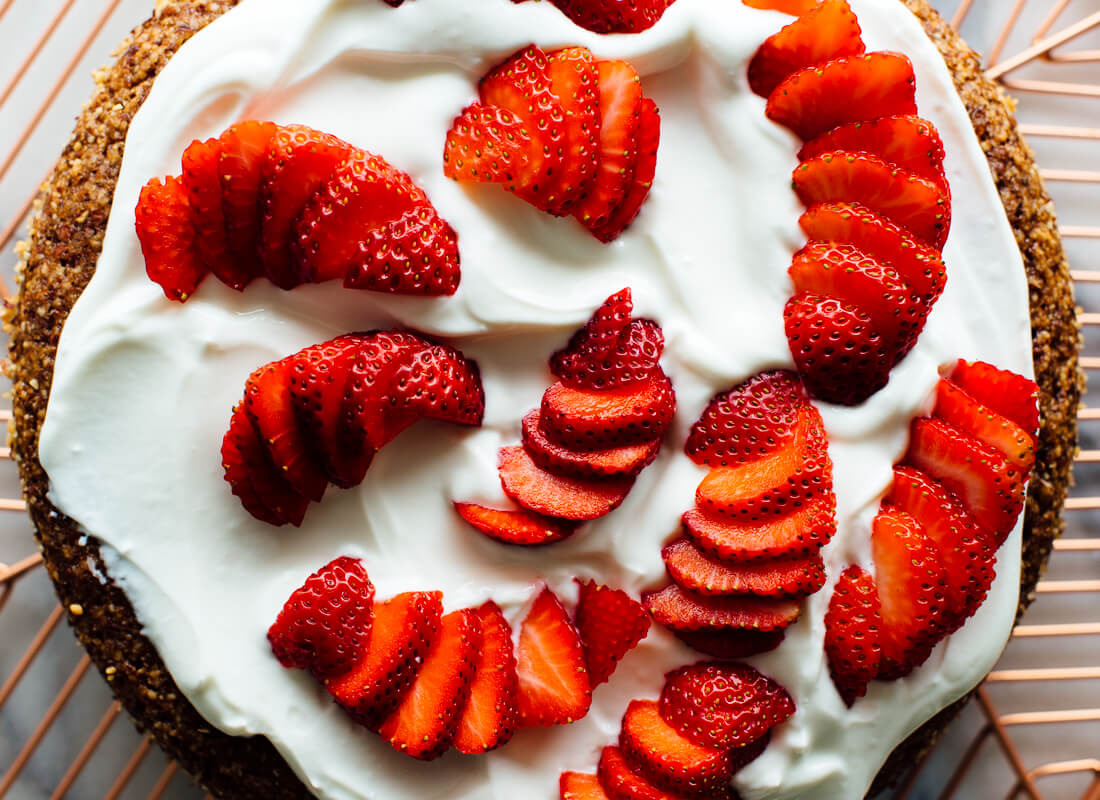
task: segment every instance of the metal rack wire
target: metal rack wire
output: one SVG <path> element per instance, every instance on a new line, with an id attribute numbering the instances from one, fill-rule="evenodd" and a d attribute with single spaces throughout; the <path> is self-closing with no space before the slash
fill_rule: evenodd
<path id="1" fill-rule="evenodd" d="M 1027 622 L 1018 626 L 1001 661 L 941 743 L 896 792 L 896 799 L 1029 797 L 1033 800 L 1100 800 L 1100 502 L 1100 406 L 1080 409 L 1081 449 L 1075 465 L 1077 485 L 1066 506 L 1067 535 L 1057 543 Z M 0 798 L 201 798 L 203 793 L 145 737 L 117 723 L 122 710 L 99 679 L 88 677 L 90 664 L 65 627 L 34 546 L 9 449 L 0 447 Z M 1100 4 L 1095 0 L 935 0 L 974 45 L 986 47 L 987 74 L 1019 98 L 1020 127 L 1031 143 L 1062 218 L 1061 231 L 1073 266 L 1086 342 L 1084 369 L 1100 370 L 1100 269 L 1090 269 L 1100 250 L 1100 57 Z M 41 180 L 69 134 L 72 116 L 92 87 L 86 76 L 149 8 L 147 0 L 0 0 L 0 145 L 0 298 L 11 303 L 13 245 L 20 235 Z M 11 410 L 0 409 L 0 423 L 11 420 Z"/>

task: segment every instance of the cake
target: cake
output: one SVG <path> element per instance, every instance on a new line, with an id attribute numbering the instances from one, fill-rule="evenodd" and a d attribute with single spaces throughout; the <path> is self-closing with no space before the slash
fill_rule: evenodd
<path id="1" fill-rule="evenodd" d="M 677 0 L 654 27 L 631 37 L 605 36 L 577 28 L 550 3 L 487 2 L 475 12 L 441 0 L 315 6 L 253 0 L 228 14 L 231 3 L 165 3 L 134 35 L 101 83 L 42 196 L 11 321 L 15 422 L 13 445 L 50 573 L 81 641 L 134 718 L 211 791 L 226 797 L 477 797 L 495 789 L 553 797 L 561 771 L 588 772 L 621 725 L 644 719 L 667 671 L 702 658 L 657 626 L 594 693 L 588 716 L 568 726 L 526 733 L 495 753 L 418 764 L 358 727 L 307 674 L 282 669 L 264 637 L 286 599 L 309 575 L 337 556 L 362 556 L 381 599 L 411 589 L 445 589 L 449 609 L 495 600 L 518 626 L 541 578 L 565 599 L 575 577 L 609 583 L 636 596 L 662 580 L 661 545 L 671 538 L 704 473 L 682 454 L 682 444 L 710 397 L 764 370 L 791 365 L 782 311 L 790 291 L 784 272 L 800 242 L 798 197 L 786 188 L 799 145 L 768 118 L 743 76 L 755 49 L 792 18 L 737 5 L 716 12 L 701 0 Z M 1017 610 L 1025 608 L 1057 532 L 1075 438 L 1078 335 L 1069 280 L 1049 204 L 1003 97 L 981 77 L 976 58 L 926 5 L 853 2 L 869 50 L 901 50 L 916 65 L 918 104 L 943 135 L 955 214 L 945 253 L 949 282 L 913 352 L 893 369 L 887 386 L 850 410 L 820 402 L 833 456 L 841 531 L 824 556 L 830 580 L 776 650 L 747 660 L 786 687 L 799 709 L 735 781 L 745 797 L 859 796 L 875 778 L 888 783 L 924 749 L 997 656 Z M 179 305 L 148 280 L 133 222 L 141 188 L 152 177 L 174 173 L 186 145 L 244 118 L 307 124 L 380 154 L 411 176 L 459 236 L 463 273 L 453 297 L 409 297 L 352 291 L 331 283 L 284 292 L 262 280 L 240 294 L 208 278 Z M 847 712 L 825 670 L 821 628 L 831 590 L 866 538 L 913 416 L 924 415 L 941 367 L 961 356 L 1036 376 L 1042 416 L 1024 522 L 1009 537 L 978 625 L 966 625 L 907 679 L 879 683 Z M 485 390 L 484 423 L 474 432 L 425 422 L 377 455 L 364 484 L 313 505 L 299 528 L 274 528 L 249 516 L 222 480 L 219 445 L 247 377 L 262 365 L 349 331 L 401 326 L 441 336 L 478 362 Z M 535 40 L 548 49 L 582 45 L 600 57 L 632 62 L 661 111 L 662 135 L 653 189 L 634 224 L 610 246 L 494 187 L 459 184 L 443 174 L 443 141 L 486 72 Z M 547 548 L 521 551 L 482 539 L 451 511 L 452 501 L 501 506 L 496 453 L 520 438 L 521 420 L 549 382 L 544 363 L 605 298 L 630 285 L 639 315 L 660 322 L 678 409 L 661 450 L 616 510 Z M 892 422 L 864 462 L 850 460 Z M 714 197 L 714 206 L 692 207 L 684 197 Z M 707 289 L 736 286 L 736 301 Z M 805 674 L 791 662 L 812 652 Z M 731 254 L 717 273 L 713 253 Z"/>

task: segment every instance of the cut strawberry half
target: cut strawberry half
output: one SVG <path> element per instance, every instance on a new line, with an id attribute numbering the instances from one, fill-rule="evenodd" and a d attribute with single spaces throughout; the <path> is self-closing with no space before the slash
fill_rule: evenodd
<path id="1" fill-rule="evenodd" d="M 229 428 L 223 439 L 221 454 L 226 480 L 247 511 L 260 520 L 275 525 L 291 524 L 300 527 L 310 501 L 296 491 L 273 464 L 266 446 L 242 403 L 234 408 Z"/>
<path id="2" fill-rule="evenodd" d="M 559 99 L 565 118 L 565 130 L 562 172 L 558 178 L 562 187 L 559 210 L 571 212 L 586 193 L 596 173 L 600 155 L 600 130 L 601 116 L 598 84 L 599 74 L 597 63 L 588 49 L 583 47 L 570 47 L 547 54 L 547 69 L 552 93 Z"/>
<path id="3" fill-rule="evenodd" d="M 639 774 L 627 760 L 620 748 L 616 746 L 608 746 L 603 749 L 598 766 L 598 778 L 609 800 L 680 800 L 655 786 Z"/>
<path id="4" fill-rule="evenodd" d="M 675 636 L 688 646 L 702 653 L 724 660 L 737 660 L 776 649 L 783 641 L 786 631 L 780 630 L 763 632 L 731 629 L 722 630 L 674 631 Z"/>
<path id="5" fill-rule="evenodd" d="M 834 589 L 825 617 L 825 631 L 824 648 L 833 682 L 847 706 L 851 707 L 857 698 L 865 696 L 867 684 L 878 675 L 881 652 L 881 635 L 882 625 L 878 589 L 872 576 L 858 566 L 852 565 L 843 572 Z"/>
<path id="6" fill-rule="evenodd" d="M 593 774 L 568 771 L 561 774 L 559 781 L 560 800 L 608 800 L 597 776 Z"/>
<path id="7" fill-rule="evenodd" d="M 274 123 L 250 120 L 235 124 L 221 134 L 218 170 L 222 186 L 222 204 L 226 227 L 229 252 L 241 270 L 255 278 L 265 274 L 259 255 L 260 228 L 262 220 L 261 207 L 261 188 L 263 180 L 263 166 L 269 144 L 278 129 Z"/>
<path id="8" fill-rule="evenodd" d="M 950 226 L 950 199 L 936 184 L 914 173 L 871 154 L 838 150 L 821 154 L 800 163 L 792 175 L 793 188 L 806 206 L 833 201 L 853 201 L 863 205 L 913 232 L 916 236 L 935 247 L 943 248 Z"/>
<path id="9" fill-rule="evenodd" d="M 766 97 L 786 78 L 796 71 L 837 57 L 861 55 L 865 50 L 858 21 L 846 0 L 823 0 L 820 4 L 765 40 L 749 63 L 748 74 L 750 88 L 758 95 Z"/>
<path id="10" fill-rule="evenodd" d="M 580 636 L 558 598 L 549 588 L 544 587 L 521 626 L 517 653 L 519 689 L 518 703 L 520 727 L 547 726 L 570 723 L 586 715 L 591 703 L 591 688 Z"/>
<path id="11" fill-rule="evenodd" d="M 754 595 L 764 597 L 800 597 L 815 593 L 825 584 L 824 562 L 819 555 L 804 558 L 731 565 L 708 557 L 687 538 L 680 538 L 664 547 L 662 556 L 671 579 L 684 588 L 702 595 Z"/>
<path id="12" fill-rule="evenodd" d="M 772 631 L 786 628 L 798 619 L 801 607 L 797 600 L 737 596 L 711 597 L 692 593 L 672 583 L 664 588 L 643 596 L 643 603 L 657 622 L 675 631 L 687 632 L 703 630 L 742 629 L 756 631 Z"/>
<path id="13" fill-rule="evenodd" d="M 450 746 L 469 697 L 480 659 L 479 654 L 482 648 L 482 632 L 480 616 L 474 609 L 462 609 L 443 616 L 440 622 L 439 634 L 425 657 L 415 680 L 396 709 L 379 726 L 378 733 L 397 751 L 421 760 L 432 760 L 442 755 Z"/>
<path id="14" fill-rule="evenodd" d="M 643 98 L 640 106 L 637 136 L 637 155 L 626 191 L 622 200 L 610 213 L 604 223 L 588 228 L 596 238 L 606 243 L 614 240 L 634 222 L 649 194 L 652 187 L 656 169 L 661 127 L 659 109 L 651 98 Z"/>
<path id="15" fill-rule="evenodd" d="M 241 291 L 255 276 L 246 267 L 237 264 L 229 248 L 228 235 L 222 202 L 222 186 L 218 171 L 221 148 L 220 140 L 212 138 L 204 141 L 194 140 L 182 154 L 182 183 L 188 194 L 192 220 L 197 236 L 196 243 L 205 265 L 221 281 L 232 288 Z"/>
<path id="16" fill-rule="evenodd" d="M 544 163 L 548 158 L 544 152 L 541 138 L 533 137 L 526 122 L 517 114 L 505 108 L 478 104 L 469 105 L 454 121 L 446 137 L 444 156 L 444 175 L 460 182 L 496 183 L 524 198 L 538 193 L 538 182 L 544 178 Z"/>
<path id="17" fill-rule="evenodd" d="M 186 189 L 179 179 L 169 175 L 162 181 L 154 177 L 142 189 L 135 211 L 135 226 L 149 278 L 160 286 L 168 299 L 185 302 L 209 272 L 199 249 L 193 214 Z"/>
<path id="18" fill-rule="evenodd" d="M 661 440 L 657 439 L 644 443 L 594 451 L 579 451 L 563 447 L 550 440 L 541 429 L 541 413 L 534 409 L 523 418 L 522 427 L 524 447 L 535 463 L 547 471 L 576 478 L 597 480 L 634 477 L 655 459 L 660 449 Z"/>
<path id="19" fill-rule="evenodd" d="M 516 729 L 518 713 L 518 683 L 511 628 L 498 606 L 491 600 L 472 612 L 479 616 L 482 633 L 482 646 L 478 660 L 476 675 L 470 688 L 469 697 L 458 724 L 453 743 L 457 751 L 468 754 L 484 753 L 507 743 L 512 737 Z"/>
<path id="20" fill-rule="evenodd" d="M 806 557 L 813 555 L 832 538 L 836 531 L 835 497 L 830 491 L 815 502 L 788 515 L 769 519 L 756 523 L 736 521 L 696 508 L 686 511 L 682 518 L 685 532 L 701 551 L 718 560 L 728 563 L 754 563 L 763 560 Z"/>
<path id="21" fill-rule="evenodd" d="M 456 292 L 461 276 L 460 261 L 456 235 L 450 224 L 443 220 L 431 206 L 422 205 L 405 212 L 402 216 L 364 234 L 359 249 L 343 278 L 343 285 L 347 288 L 413 295 L 450 296 Z"/>
<path id="22" fill-rule="evenodd" d="M 916 114 L 915 83 L 912 64 L 905 55 L 889 52 L 873 52 L 854 56 L 840 57 L 796 71 L 779 84 L 768 98 L 766 114 L 768 118 L 791 129 L 804 141 L 846 123 L 887 116 Z"/>
<path id="23" fill-rule="evenodd" d="M 489 537 L 506 544 L 525 546 L 534 546 L 550 544 L 564 539 L 575 533 L 577 522 L 540 515 L 526 510 L 499 510 L 476 504 L 455 502 L 454 506 L 458 514 L 472 526 Z"/>
<path id="24" fill-rule="evenodd" d="M 558 381 L 544 392 L 540 413 L 543 430 L 552 439 L 564 447 L 581 450 L 602 450 L 645 442 L 660 438 L 675 414 L 675 394 L 668 378 L 662 373 L 643 382 L 607 391 L 578 390 Z"/>
<path id="25" fill-rule="evenodd" d="M 521 446 L 503 447 L 499 452 L 498 467 L 504 492 L 519 505 L 538 514 L 570 520 L 591 520 L 604 516 L 621 504 L 633 485 L 633 477 L 597 481 L 577 479 L 554 474 L 539 467 Z"/>
<path id="26" fill-rule="evenodd" d="M 970 362 L 960 359 L 948 377 L 957 386 L 983 405 L 1013 422 L 1030 435 L 1037 435 L 1039 428 L 1038 386 L 1031 380 L 1013 372 L 999 369 L 985 362 Z"/>
<path id="27" fill-rule="evenodd" d="M 585 660 L 592 689 L 607 681 L 617 666 L 619 661 L 645 637 L 650 627 L 650 618 L 643 606 L 623 591 L 596 584 L 594 581 L 578 582 L 580 588 L 576 619 L 576 625 L 584 648 Z"/>
<path id="28" fill-rule="evenodd" d="M 603 34 L 616 33 L 632 34 L 639 33 L 652 27 L 676 0 L 633 0 L 629 3 L 624 3 L 619 0 L 551 0 L 552 3 L 577 25 L 590 31 Z"/>
<path id="29" fill-rule="evenodd" d="M 936 389 L 936 404 L 932 415 L 950 424 L 1000 451 L 1025 481 L 1034 463 L 1034 442 L 1030 434 L 1010 420 L 986 407 L 948 379 L 941 379 Z"/>

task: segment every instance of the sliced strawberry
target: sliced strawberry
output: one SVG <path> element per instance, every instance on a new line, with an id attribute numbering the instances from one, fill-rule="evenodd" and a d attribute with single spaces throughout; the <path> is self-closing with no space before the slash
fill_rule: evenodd
<path id="1" fill-rule="evenodd" d="M 361 724 L 373 729 L 399 706 L 421 669 L 423 662 L 439 635 L 442 615 L 442 594 L 438 592 L 410 592 L 399 594 L 386 602 L 375 604 L 369 644 L 365 657 L 360 658 L 350 672 L 327 683 L 328 693 Z"/>
<path id="2" fill-rule="evenodd" d="M 709 597 L 693 593 L 672 584 L 662 589 L 643 596 L 643 603 L 658 622 L 675 631 L 689 631 L 731 629 L 743 629 L 757 631 L 771 631 L 786 628 L 798 619 L 801 608 L 797 600 L 733 596 Z"/>
<path id="3" fill-rule="evenodd" d="M 560 800 L 608 800 L 608 796 L 604 792 L 597 775 L 568 771 L 562 773 L 559 780 Z"/>
<path id="4" fill-rule="evenodd" d="M 378 732 L 395 750 L 421 760 L 432 760 L 442 755 L 450 746 L 467 703 L 478 666 L 482 644 L 482 630 L 480 617 L 474 609 L 462 609 L 442 616 L 438 636 L 426 656 L 414 682 L 395 711 L 381 723 Z"/>
<path id="5" fill-rule="evenodd" d="M 820 4 L 765 40 L 749 63 L 748 74 L 750 89 L 765 98 L 787 77 L 795 71 L 838 57 L 859 55 L 866 51 L 858 21 L 846 0 L 823 0 Z"/>
<path id="6" fill-rule="evenodd" d="M 229 428 L 223 439 L 221 455 L 226 480 L 247 510 L 256 518 L 274 525 L 290 524 L 300 526 L 310 501 L 295 490 L 273 464 L 267 448 L 242 403 L 234 408 Z"/>
<path id="7" fill-rule="evenodd" d="M 290 289 L 301 283 L 302 279 L 296 259 L 292 256 L 291 245 L 295 225 L 308 199 L 318 191 L 353 150 L 352 146 L 334 136 L 300 125 L 279 126 L 269 144 L 262 167 L 262 224 L 260 234 L 260 254 L 268 279 L 280 288 Z"/>
<path id="8" fill-rule="evenodd" d="M 882 627 L 880 640 L 881 648 L 880 677 L 894 678 L 906 674 L 925 660 L 943 631 L 944 594 L 946 578 L 938 550 L 915 519 L 905 512 L 885 506 L 875 517 L 872 527 L 872 553 L 879 596 Z"/>
<path id="9" fill-rule="evenodd" d="M 766 113 L 769 119 L 789 128 L 805 141 L 842 124 L 886 116 L 916 114 L 915 81 L 912 65 L 907 56 L 890 52 L 873 52 L 860 55 L 840 57 L 796 71 L 779 84 L 768 98 Z"/>
<path id="10" fill-rule="evenodd" d="M 570 723 L 586 715 L 591 703 L 591 689 L 580 636 L 558 598 L 549 588 L 544 587 L 521 626 L 518 647 L 519 713 L 520 727 L 545 726 Z"/>
<path id="11" fill-rule="evenodd" d="M 366 653 L 371 636 L 375 590 L 360 559 L 344 556 L 333 560 L 312 575 L 291 595 L 268 631 L 267 637 L 275 656 L 284 667 L 310 670 L 319 680 L 324 681 L 347 674 Z"/>
<path id="12" fill-rule="evenodd" d="M 610 349 L 600 352 L 595 352 L 587 348 L 562 355 L 554 361 L 555 371 L 564 384 L 576 389 L 609 390 L 620 388 L 650 380 L 660 372 L 659 360 L 664 349 L 664 337 L 660 326 L 652 320 L 637 319 L 631 321 L 620 333 L 618 340 Z"/>
<path id="13" fill-rule="evenodd" d="M 649 441 L 661 437 L 675 413 L 675 394 L 668 378 L 662 373 L 646 381 L 607 391 L 576 390 L 560 382 L 555 383 L 544 393 L 540 412 L 543 430 L 551 439 L 568 448 L 584 450 L 601 450 Z"/>
<path id="14" fill-rule="evenodd" d="M 702 662 L 668 672 L 659 703 L 659 712 L 662 718 L 682 736 L 701 747 L 723 750 L 738 748 L 756 741 L 791 717 L 795 711 L 795 704 L 787 691 L 780 684 L 746 664 L 721 664 Z"/>
<path id="15" fill-rule="evenodd" d="M 228 234 L 222 204 L 222 186 L 218 171 L 221 148 L 220 140 L 211 138 L 204 141 L 194 140 L 182 154 L 182 183 L 187 192 L 197 239 L 196 243 L 205 265 L 220 281 L 237 290 L 242 290 L 255 276 L 243 266 L 237 264 L 229 249 Z"/>
<path id="16" fill-rule="evenodd" d="M 153 178 L 143 187 L 135 211 L 135 226 L 145 262 L 147 276 L 160 286 L 168 299 L 184 302 L 192 295 L 208 272 L 198 245 L 194 219 L 185 187 L 178 178 L 170 176 L 163 180 Z"/>
<path id="17" fill-rule="evenodd" d="M 821 0 L 742 0 L 743 4 L 749 7 L 760 9 L 774 10 L 794 16 L 800 16 L 813 10 Z"/>
<path id="18" fill-rule="evenodd" d="M 702 653 L 724 660 L 737 660 L 776 649 L 783 641 L 786 631 L 778 630 L 765 632 L 731 629 L 719 630 L 674 631 L 675 635 L 685 644 Z"/>
<path id="19" fill-rule="evenodd" d="M 730 565 L 708 557 L 686 537 L 668 544 L 662 551 L 662 556 L 671 579 L 684 588 L 703 595 L 753 595 L 768 597 L 806 596 L 819 590 L 825 583 L 824 563 L 819 555 L 797 559 Z"/>
<path id="20" fill-rule="evenodd" d="M 600 357 L 611 351 L 617 344 L 623 331 L 631 321 L 633 306 L 630 287 L 626 287 L 606 299 L 581 329 L 575 332 L 565 348 L 554 353 L 550 360 L 550 370 L 559 378 L 572 371 L 576 370 L 586 362 Z"/>
<path id="21" fill-rule="evenodd" d="M 262 220 L 261 186 L 263 181 L 263 166 L 268 146 L 278 129 L 274 123 L 250 120 L 234 124 L 219 136 L 220 150 L 218 169 L 222 191 L 222 205 L 226 227 L 229 251 L 241 270 L 254 277 L 264 276 L 264 270 L 259 254 L 260 229 Z"/>
<path id="22" fill-rule="evenodd" d="M 792 175 L 793 188 L 805 205 L 844 200 L 857 202 L 910 230 L 918 237 L 937 248 L 943 248 L 950 226 L 950 201 L 947 195 L 933 182 L 871 154 L 858 152 L 832 151 L 815 156 L 800 163 Z"/>
<path id="23" fill-rule="evenodd" d="M 477 426 L 481 424 L 484 413 L 484 392 L 477 363 L 467 358 L 459 351 L 449 346 L 436 344 L 421 338 L 419 347 L 407 350 L 399 356 L 389 384 L 384 384 L 383 401 L 387 408 L 385 418 L 394 435 L 408 424 L 407 419 L 429 418 L 458 425 Z"/>
<path id="24" fill-rule="evenodd" d="M 387 443 L 403 429 L 396 430 L 387 417 L 390 410 L 387 399 L 396 370 L 412 354 L 422 351 L 428 343 L 414 334 L 400 331 L 379 331 L 364 336 L 347 379 L 342 411 L 345 441 L 365 441 L 360 459 L 352 462 L 358 476 L 364 474 L 375 451 Z M 414 420 L 406 414 L 405 427 Z"/>
<path id="25" fill-rule="evenodd" d="M 915 419 L 912 423 L 909 448 L 903 463 L 916 467 L 941 483 L 960 500 L 979 525 L 997 534 L 996 545 L 1000 545 L 1014 526 L 1023 506 L 1024 496 L 1022 476 L 1011 466 L 999 451 L 939 419 Z"/>
<path id="26" fill-rule="evenodd" d="M 598 778 L 609 800 L 681 800 L 658 788 L 636 772 L 633 766 L 628 762 L 621 749 L 616 746 L 608 746 L 603 749 L 598 766 Z"/>
<path id="27" fill-rule="evenodd" d="M 598 168 L 585 196 L 572 210 L 573 216 L 586 227 L 598 228 L 605 224 L 612 211 L 622 202 L 633 174 L 637 151 L 642 93 L 640 79 L 635 69 L 626 61 L 605 60 L 597 62 L 600 117 L 598 151 Z"/>
<path id="28" fill-rule="evenodd" d="M 498 466 L 504 492 L 521 506 L 538 514 L 570 520 L 591 520 L 604 516 L 621 504 L 633 485 L 633 477 L 596 481 L 571 478 L 547 472 L 535 463 L 522 446 L 500 448 Z"/>
<path id="29" fill-rule="evenodd" d="M 544 166 L 547 157 L 544 152 L 541 138 L 532 136 L 527 124 L 519 115 L 505 108 L 472 103 L 454 120 L 446 138 L 444 154 L 444 175 L 461 182 L 499 183 L 506 189 L 522 197 L 527 197 L 538 193 L 538 182 L 545 179 Z"/>
<path id="30" fill-rule="evenodd" d="M 893 358 L 888 346 L 867 313 L 848 303 L 814 294 L 802 293 L 789 298 L 784 310 L 785 329 L 790 349 L 799 373 L 811 396 L 830 403 L 852 406 L 858 405 L 885 386 L 888 381 Z"/>
<path id="31" fill-rule="evenodd" d="M 656 458 L 662 441 L 658 438 L 646 443 L 594 451 L 578 451 L 563 447 L 550 440 L 542 430 L 540 412 L 534 409 L 523 418 L 522 426 L 524 447 L 534 462 L 544 469 L 554 473 L 582 479 L 599 479 L 634 477 Z"/>
<path id="32" fill-rule="evenodd" d="M 576 625 L 584 648 L 585 660 L 592 688 L 607 681 L 617 666 L 618 662 L 647 635 L 650 625 L 650 618 L 643 606 L 623 591 L 596 584 L 594 581 L 578 582 L 580 588 L 576 619 Z"/>
<path id="33" fill-rule="evenodd" d="M 599 70 L 591 52 L 585 47 L 570 47 L 547 54 L 547 69 L 552 91 L 561 104 L 565 117 L 565 147 L 561 175 L 557 176 L 562 186 L 560 209 L 572 211 L 587 191 L 597 171 L 600 153 L 600 129 Z"/>
<path id="34" fill-rule="evenodd" d="M 453 295 L 457 289 L 461 275 L 457 236 L 451 226 L 430 206 L 419 206 L 382 226 L 364 234 L 360 249 L 344 277 L 343 286 L 350 288 L 401 294 L 443 296 Z"/>
<path id="35" fill-rule="evenodd" d="M 662 718 L 658 701 L 634 700 L 629 704 L 623 718 L 619 745 L 626 760 L 645 778 L 660 788 L 676 793 L 694 796 L 715 794 L 726 788 L 732 776 L 732 763 L 726 749 L 699 745 L 687 738 Z"/>
<path id="36" fill-rule="evenodd" d="M 1035 437 L 1039 429 L 1038 386 L 1031 380 L 1013 372 L 999 369 L 985 362 L 970 362 L 960 359 L 949 376 L 952 382 L 980 403 L 1013 422 L 1030 435 Z"/>
<path id="37" fill-rule="evenodd" d="M 475 504 L 454 502 L 454 506 L 459 515 L 472 526 L 489 537 L 506 544 L 525 546 L 533 546 L 550 544 L 567 538 L 575 532 L 577 524 L 573 521 L 544 516 L 525 510 L 499 510 Z"/>
<path id="38" fill-rule="evenodd" d="M 710 513 L 700 508 L 689 509 L 682 517 L 685 532 L 701 551 L 718 560 L 728 563 L 748 563 L 771 559 L 807 557 L 829 542 L 836 531 L 835 496 L 830 491 L 813 503 L 785 516 L 773 518 L 757 523 L 747 523 Z"/>
<path id="39" fill-rule="evenodd" d="M 639 33 L 652 27 L 675 0 L 633 0 L 629 3 L 624 3 L 619 0 L 550 0 L 553 4 L 578 26 L 597 33 Z"/>
<path id="40" fill-rule="evenodd" d="M 641 102 L 637 135 L 637 154 L 630 180 L 622 201 L 612 210 L 604 223 L 588 228 L 596 238 L 606 243 L 614 240 L 633 223 L 650 192 L 656 171 L 661 126 L 659 110 L 653 99 L 644 97 Z"/>
<path id="41" fill-rule="evenodd" d="M 943 420 L 1000 451 L 1025 480 L 1034 463 L 1034 442 L 1030 434 L 1008 419 L 986 407 L 948 379 L 941 379 L 936 389 L 936 404 L 932 416 Z"/>
<path id="42" fill-rule="evenodd" d="M 825 618 L 825 631 L 824 648 L 833 682 L 847 706 L 851 707 L 856 699 L 865 695 L 867 685 L 878 673 L 881 654 L 880 638 L 882 626 L 878 589 L 872 576 L 858 566 L 852 564 L 843 572 L 834 589 Z"/>
<path id="43" fill-rule="evenodd" d="M 459 752 L 470 754 L 487 752 L 509 742 L 516 729 L 518 714 L 518 682 L 511 628 L 498 606 L 491 600 L 473 611 L 480 619 L 482 634 L 482 647 L 478 661 L 476 676 L 470 688 L 469 698 L 461 717 L 452 744 Z"/>
<path id="44" fill-rule="evenodd" d="M 917 240 L 912 233 L 862 205 L 845 201 L 816 204 L 806 211 L 800 219 L 800 225 L 810 239 L 851 244 L 862 251 L 893 267 L 910 288 L 912 294 L 929 309 L 942 292 L 946 281 L 946 270 L 940 253 L 934 248 Z"/>

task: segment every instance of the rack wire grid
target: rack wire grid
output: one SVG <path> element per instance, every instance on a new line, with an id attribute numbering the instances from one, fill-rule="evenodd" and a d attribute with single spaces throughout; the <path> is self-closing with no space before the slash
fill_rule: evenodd
<path id="1" fill-rule="evenodd" d="M 1066 506 L 1067 531 L 1055 548 L 1035 602 L 995 668 L 940 743 L 895 792 L 895 800 L 1025 797 L 1035 800 L 1100 800 L 1100 469 L 1100 406 L 1080 409 L 1081 447 L 1075 466 L 1076 484 Z M 9 449 L 0 452 L 0 565 L 0 797 L 27 800 L 74 798 L 203 798 L 203 793 L 150 740 L 119 720 L 121 710 L 67 629 L 36 549 Z M 1100 245 L 1100 0 L 936 0 L 935 4 L 985 56 L 988 74 L 1018 99 L 1018 120 L 1033 148 L 1060 215 L 1061 231 L 1073 270 L 1085 339 L 1084 369 L 1100 370 L 1100 269 L 1093 269 Z M 35 194 L 68 137 L 73 117 L 92 88 L 90 71 L 104 63 L 132 25 L 148 14 L 151 0 L 0 0 L 0 291 L 5 302 L 12 302 L 14 244 L 23 234 Z M 11 420 L 10 409 L 3 407 L 0 420 Z"/>

